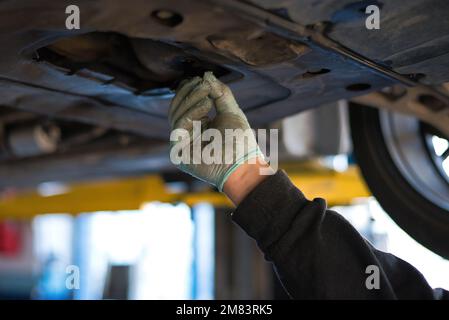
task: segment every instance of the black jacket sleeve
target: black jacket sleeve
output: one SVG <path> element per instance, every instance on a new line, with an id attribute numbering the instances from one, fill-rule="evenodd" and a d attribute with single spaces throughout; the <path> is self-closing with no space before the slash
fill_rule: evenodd
<path id="1" fill-rule="evenodd" d="M 264 253 L 267 260 L 273 262 L 278 275 L 286 290 L 292 298 L 301 299 L 449 299 L 448 292 L 440 289 L 432 290 L 420 272 L 406 262 L 390 254 L 377 250 L 366 240 L 341 216 L 335 212 L 327 210 L 325 200 L 317 198 L 310 202 L 291 182 L 284 172 L 278 171 L 275 175 L 268 177 L 249 194 L 236 209 L 233 215 L 233 220 L 257 241 L 259 247 Z M 380 276 L 377 285 L 374 278 L 376 273 Z"/>

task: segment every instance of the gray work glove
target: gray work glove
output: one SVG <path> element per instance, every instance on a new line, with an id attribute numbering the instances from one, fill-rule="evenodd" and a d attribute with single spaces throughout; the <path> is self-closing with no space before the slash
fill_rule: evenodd
<path id="1" fill-rule="evenodd" d="M 256 157 L 263 156 L 245 115 L 239 107 L 229 87 L 220 81 L 210 72 L 206 72 L 202 78 L 197 77 L 181 83 L 171 103 L 169 114 L 169 121 L 172 129 L 170 158 L 181 170 L 215 186 L 221 191 L 228 177 L 243 163 L 254 161 Z M 211 119 L 208 115 L 214 106 L 217 115 Z M 180 152 L 184 158 L 179 159 Z M 231 131 L 226 129 L 237 129 Z M 221 138 L 216 136 L 221 134 Z"/>

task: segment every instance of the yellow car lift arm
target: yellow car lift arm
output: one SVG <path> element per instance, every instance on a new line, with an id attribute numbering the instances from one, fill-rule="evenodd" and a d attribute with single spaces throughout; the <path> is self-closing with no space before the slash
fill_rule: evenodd
<path id="1" fill-rule="evenodd" d="M 184 202 L 190 205 L 202 202 L 207 202 L 217 206 L 231 206 L 230 202 L 225 196 L 212 190 L 204 192 L 190 193 L 178 193 L 171 191 L 160 176 L 156 175 L 135 178 L 74 184 L 68 186 L 67 192 L 51 196 L 42 196 L 36 191 L 19 194 L 0 201 L 0 218 L 19 218 L 28 219 L 39 214 L 62 213 L 78 214 L 87 212 L 129 210 L 139 209 L 145 203 L 155 201 L 172 203 L 177 202 Z M 288 165 L 284 167 L 295 185 L 310 199 L 317 197 L 325 198 L 329 205 L 341 205 L 350 204 L 354 198 L 366 197 L 370 194 L 362 180 L 356 167 L 351 167 L 346 171 L 341 173 L 329 170 L 302 167 L 300 170 Z"/>

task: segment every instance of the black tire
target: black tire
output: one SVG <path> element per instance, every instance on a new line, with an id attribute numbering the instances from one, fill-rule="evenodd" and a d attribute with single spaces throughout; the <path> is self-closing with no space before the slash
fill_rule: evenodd
<path id="1" fill-rule="evenodd" d="M 415 190 L 403 176 L 390 155 L 381 130 L 379 111 L 373 108 L 357 105 L 350 105 L 350 124 L 353 143 L 354 155 L 367 185 L 382 207 L 401 228 L 417 241 L 434 252 L 445 258 L 449 258 L 449 212 L 428 200 Z M 429 165 L 433 164 L 429 160 Z"/>

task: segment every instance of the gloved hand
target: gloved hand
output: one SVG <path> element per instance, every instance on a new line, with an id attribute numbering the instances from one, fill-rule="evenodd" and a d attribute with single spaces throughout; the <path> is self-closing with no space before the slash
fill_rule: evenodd
<path id="1" fill-rule="evenodd" d="M 172 130 L 171 141 L 171 150 L 170 154 L 172 162 L 180 150 L 184 155 L 189 151 L 188 156 L 183 158 L 180 163 L 175 163 L 181 170 L 215 186 L 221 191 L 228 177 L 241 165 L 257 157 L 263 157 L 246 117 L 238 105 L 229 87 L 214 77 L 211 72 L 206 72 L 202 78 L 197 77 L 181 83 L 171 103 L 169 114 L 169 119 Z M 177 129 L 186 130 L 183 139 L 187 136 L 188 140 L 181 140 L 173 141 L 173 134 Z M 214 157 L 213 163 L 204 159 L 202 152 L 214 149 L 211 153 Z M 204 140 L 209 140 L 211 135 L 207 129 L 216 129 L 215 133 L 219 133 L 222 139 L 218 139 L 215 135 L 213 142 Z M 214 106 L 217 115 L 212 119 L 207 116 Z M 195 150 L 195 144 L 202 147 Z M 211 148 L 212 144 L 216 148 Z"/>

